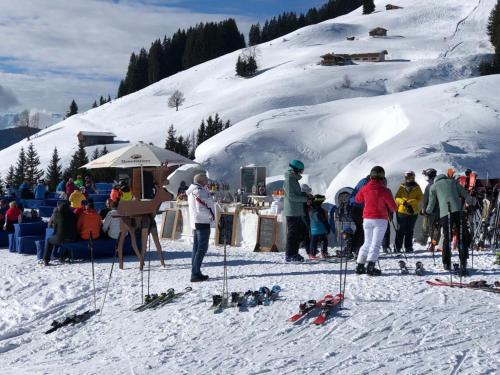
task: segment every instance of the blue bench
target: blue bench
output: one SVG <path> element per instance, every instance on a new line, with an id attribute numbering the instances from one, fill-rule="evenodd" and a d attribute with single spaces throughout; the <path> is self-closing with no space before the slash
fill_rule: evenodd
<path id="1" fill-rule="evenodd" d="M 9 244 L 8 233 L 2 230 L 1 232 L 0 230 L 0 248 L 8 248 Z"/>
<path id="2" fill-rule="evenodd" d="M 9 250 L 24 254 L 36 254 L 36 248 L 35 241 L 42 240 L 45 238 L 45 234 L 47 226 L 47 224 L 43 222 L 35 222 L 29 223 L 14 224 L 14 231 L 13 235 L 12 240 L 9 241 Z"/>
<path id="3" fill-rule="evenodd" d="M 104 191 L 109 192 L 112 190 L 113 184 L 111 183 L 95 183 L 95 189 L 100 193 L 102 193 Z"/>
<path id="4" fill-rule="evenodd" d="M 94 203 L 101 202 L 105 202 L 109 197 L 109 195 L 103 194 L 89 194 L 88 197 L 89 199 L 93 199 Z"/>
<path id="5" fill-rule="evenodd" d="M 45 218 L 49 218 L 51 217 L 55 207 L 51 206 L 41 206 L 38 210 L 39 216 Z"/>
<path id="6" fill-rule="evenodd" d="M 47 206 L 56 207 L 59 200 L 60 199 L 46 199 L 43 206 Z"/>
<path id="7" fill-rule="evenodd" d="M 21 202 L 22 206 L 26 209 L 37 209 L 45 204 L 45 202 L 44 200 L 34 199 L 22 199 Z"/>

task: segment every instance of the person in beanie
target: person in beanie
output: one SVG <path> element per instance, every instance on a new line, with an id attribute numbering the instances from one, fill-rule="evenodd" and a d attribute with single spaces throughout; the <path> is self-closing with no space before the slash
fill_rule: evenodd
<path id="1" fill-rule="evenodd" d="M 310 246 L 308 250 L 309 259 L 317 259 L 317 248 L 318 244 L 321 244 L 321 256 L 324 258 L 328 258 L 328 234 L 330 231 L 330 226 L 328 222 L 328 217 L 326 211 L 322 207 L 322 205 L 325 200 L 325 196 L 321 195 L 315 195 L 312 201 L 312 209 L 310 215 L 310 234 L 311 232 Z"/>
<path id="2" fill-rule="evenodd" d="M 196 174 L 194 178 L 193 182 L 186 192 L 188 199 L 190 221 L 193 232 L 192 266 L 191 275 L 191 282 L 198 282 L 208 280 L 208 276 L 201 273 L 201 266 L 205 255 L 208 249 L 210 233 L 211 228 L 215 221 L 215 214 L 214 203 L 211 195 L 207 188 L 208 180 L 206 174 Z"/>
<path id="3" fill-rule="evenodd" d="M 364 242 L 359 251 L 357 261 L 356 273 L 361 274 L 366 273 L 372 276 L 377 276 L 381 274 L 380 270 L 375 268 L 375 263 L 378 259 L 379 251 L 388 223 L 388 214 L 397 210 L 397 206 L 392 196 L 391 192 L 384 184 L 385 172 L 383 168 L 379 166 L 372 167 L 369 177 L 369 182 L 359 190 L 355 197 L 356 203 L 364 205 L 363 216 Z M 367 261 L 367 267 L 364 266 Z"/>
<path id="4" fill-rule="evenodd" d="M 418 217 L 419 209 L 423 196 L 420 186 L 415 181 L 415 174 L 412 170 L 405 173 L 404 181 L 400 186 L 395 196 L 398 207 L 397 218 L 398 229 L 396 234 L 395 247 L 395 252 L 400 253 L 404 242 L 405 253 L 413 252 L 413 236 L 415 224 Z"/>
<path id="5" fill-rule="evenodd" d="M 443 229 L 443 246 L 442 257 L 443 265 L 445 270 L 451 270 L 450 226 L 452 231 L 455 230 L 459 242 L 460 268 L 460 275 L 465 276 L 468 274 L 466 269 L 468 256 L 468 250 L 470 243 L 470 237 L 467 228 L 467 222 L 463 210 L 462 198 L 470 205 L 474 205 L 474 200 L 464 188 L 454 179 L 442 174 L 437 176 L 429 192 L 429 201 L 425 211 L 430 216 L 433 212 L 437 203 L 439 207 L 440 224 Z M 447 219 L 449 214 L 450 220 Z"/>
<path id="6" fill-rule="evenodd" d="M 311 230 L 310 213 L 312 209 L 309 201 L 303 204 L 304 210 L 304 216 L 307 228 L 307 230 L 304 238 L 302 242 L 301 241 L 302 246 L 306 249 L 307 254 L 309 254 L 310 245 L 311 239 L 311 235 L 310 237 Z M 304 183 L 305 184 L 301 184 L 301 191 L 309 196 L 312 196 L 312 188 L 308 185 Z M 300 250 L 300 246 L 299 244 L 299 248 Z"/>
<path id="7" fill-rule="evenodd" d="M 306 239 L 308 235 L 308 228 L 306 222 L 304 206 L 305 202 L 310 204 L 311 196 L 306 193 L 302 192 L 299 182 L 302 177 L 304 169 L 304 164 L 298 160 L 292 160 L 289 165 L 290 169 L 285 174 L 283 189 L 285 193 L 283 214 L 286 218 L 287 229 L 286 252 L 285 261 L 289 262 L 294 261 L 302 262 L 304 259 L 299 253 L 299 249 L 300 243 Z"/>
<path id="8" fill-rule="evenodd" d="M 424 244 L 426 244 L 429 237 L 430 237 L 430 243 L 428 247 L 430 251 L 435 251 L 435 245 L 440 242 L 441 230 L 439 223 L 439 205 L 435 205 L 435 208 L 432 214 L 428 215 L 425 210 L 429 202 L 430 189 L 433 184 L 435 179 L 437 175 L 437 170 L 430 168 L 423 171 L 422 173 L 425 177 L 428 183 L 425 189 L 420 212 L 423 216 L 422 227 L 422 232 L 424 239 Z"/>
<path id="9" fill-rule="evenodd" d="M 54 246 L 58 246 L 65 242 L 74 242 L 77 238 L 77 233 L 76 229 L 77 223 L 77 219 L 67 201 L 61 201 L 58 202 L 57 210 L 54 214 L 54 220 L 55 234 L 47 239 L 45 243 L 43 262 L 45 266 L 49 266 L 52 252 Z M 60 258 L 64 258 L 65 254 L 60 254 Z"/>

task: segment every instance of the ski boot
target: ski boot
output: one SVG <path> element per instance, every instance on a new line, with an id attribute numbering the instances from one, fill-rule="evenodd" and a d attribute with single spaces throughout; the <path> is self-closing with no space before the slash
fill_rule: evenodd
<path id="1" fill-rule="evenodd" d="M 381 274 L 381 270 L 376 268 L 375 267 L 375 262 L 368 262 L 367 266 L 366 273 L 371 276 L 380 276 Z"/>
<path id="2" fill-rule="evenodd" d="M 406 263 L 402 260 L 401 259 L 398 263 L 401 271 L 401 274 L 409 274 L 409 272 L 407 268 Z"/>
<path id="3" fill-rule="evenodd" d="M 364 274 L 366 273 L 366 269 L 364 264 L 357 264 L 357 267 L 355 272 L 357 273 L 355 274 Z"/>
<path id="4" fill-rule="evenodd" d="M 464 261 L 462 265 L 460 265 L 458 274 L 462 277 L 468 277 L 469 275 L 469 273 L 467 269 L 467 263 L 465 262 Z"/>
<path id="5" fill-rule="evenodd" d="M 496 252 L 496 259 L 494 263 L 496 265 L 500 265 L 500 252 Z"/>
<path id="6" fill-rule="evenodd" d="M 325 252 L 322 251 L 321 254 L 321 258 L 325 259 L 330 258 L 330 256 L 328 252 L 327 251 Z"/>
<path id="7" fill-rule="evenodd" d="M 452 264 L 453 268 L 453 272 L 458 275 L 460 271 L 460 265 L 458 263 L 454 263 Z"/>
<path id="8" fill-rule="evenodd" d="M 423 262 L 417 261 L 415 267 L 415 274 L 419 276 L 423 276 L 425 271 L 424 267 L 422 263 Z"/>

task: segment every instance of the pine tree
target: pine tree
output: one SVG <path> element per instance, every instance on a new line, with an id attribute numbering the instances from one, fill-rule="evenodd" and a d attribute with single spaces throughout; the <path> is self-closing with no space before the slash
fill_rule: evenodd
<path id="1" fill-rule="evenodd" d="M 107 103 L 111 102 L 111 98 L 109 94 L 108 93 Z"/>
<path id="2" fill-rule="evenodd" d="M 94 101 L 92 107 L 93 108 L 97 108 L 98 106 L 96 101 Z"/>
<path id="3" fill-rule="evenodd" d="M 62 177 L 62 167 L 60 163 L 60 159 L 57 148 L 55 147 L 52 155 L 51 160 L 46 172 L 46 178 L 48 186 L 50 191 L 55 191 L 58 184 Z"/>
<path id="4" fill-rule="evenodd" d="M 117 98 L 123 97 L 124 96 L 128 94 L 127 88 L 124 80 L 121 80 L 119 86 L 117 94 Z"/>
<path id="5" fill-rule="evenodd" d="M 365 14 L 365 15 L 373 13 L 375 10 L 375 5 L 373 0 L 363 0 L 363 14 Z"/>
<path id="6" fill-rule="evenodd" d="M 66 114 L 66 118 L 68 118 L 78 113 L 78 107 L 74 99 L 71 103 L 69 109 Z"/>
<path id="7" fill-rule="evenodd" d="M 168 131 L 168 135 L 165 144 L 165 149 L 169 150 L 174 151 L 176 150 L 178 141 L 175 135 L 176 134 L 176 130 L 174 128 L 173 124 L 169 127 Z"/>
<path id="8" fill-rule="evenodd" d="M 103 96 L 101 96 L 99 100 L 99 104 L 100 106 L 106 103 L 106 102 Z"/>
<path id="9" fill-rule="evenodd" d="M 107 154 L 108 152 L 106 145 L 104 145 L 103 149 L 101 151 L 100 156 L 103 156 Z"/>
<path id="10" fill-rule="evenodd" d="M 3 180 L 0 173 L 0 196 L 3 196 L 5 194 L 4 191 L 5 187 L 4 189 L 4 186 Z"/>
<path id="11" fill-rule="evenodd" d="M 174 151 L 179 154 L 183 156 L 188 157 L 189 155 L 189 144 L 187 140 L 186 139 L 185 141 L 183 136 L 179 136 L 178 138 L 176 147 Z"/>
<path id="12" fill-rule="evenodd" d="M 5 179 L 5 184 L 12 187 L 15 187 L 15 169 L 13 165 L 10 165 L 7 175 Z"/>
<path id="13" fill-rule="evenodd" d="M 95 160 L 99 158 L 100 156 L 99 148 L 97 147 L 96 147 L 93 152 L 91 158 L 91 160 Z"/>
<path id="14" fill-rule="evenodd" d="M 25 177 L 27 181 L 30 185 L 34 185 L 42 178 L 44 174 L 43 170 L 39 169 L 40 163 L 40 159 L 37 152 L 34 147 L 32 142 L 30 143 L 26 152 L 26 172 Z"/>
<path id="15" fill-rule="evenodd" d="M 21 148 L 18 157 L 16 164 L 14 175 L 14 187 L 18 188 L 20 184 L 21 184 L 25 181 L 26 177 L 26 156 L 24 150 L 24 148 Z"/>
<path id="16" fill-rule="evenodd" d="M 498 0 L 496 6 L 492 11 L 490 15 L 487 29 L 490 40 L 495 50 L 495 55 L 492 66 L 492 71 L 495 73 L 500 73 L 500 0 Z"/>
<path id="17" fill-rule="evenodd" d="M 73 178 L 80 174 L 85 172 L 81 171 L 81 167 L 89 162 L 88 157 L 85 150 L 83 142 L 79 142 L 78 148 L 73 155 L 68 168 L 64 172 L 64 179 Z"/>
<path id="18" fill-rule="evenodd" d="M 206 132 L 205 122 L 203 119 L 198 130 L 196 144 L 198 146 L 202 143 L 207 139 Z"/>
<path id="19" fill-rule="evenodd" d="M 249 32 L 249 45 L 252 46 L 256 45 L 261 43 L 261 28 L 259 23 L 255 24 L 257 25 L 252 25 Z"/>

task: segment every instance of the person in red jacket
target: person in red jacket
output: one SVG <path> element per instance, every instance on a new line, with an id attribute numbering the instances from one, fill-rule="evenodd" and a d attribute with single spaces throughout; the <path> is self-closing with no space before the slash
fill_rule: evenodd
<path id="1" fill-rule="evenodd" d="M 356 204 L 364 204 L 363 213 L 363 227 L 365 235 L 364 242 L 358 253 L 356 274 L 361 274 L 366 273 L 372 276 L 377 276 L 381 274 L 380 270 L 375 268 L 375 263 L 378 259 L 379 252 L 388 222 L 388 214 L 397 211 L 397 206 L 390 190 L 384 185 L 385 171 L 381 166 L 376 166 L 371 169 L 369 182 L 359 190 L 355 197 Z M 365 262 L 368 262 L 366 269 Z"/>
<path id="2" fill-rule="evenodd" d="M 86 209 L 79 215 L 77 223 L 77 231 L 81 239 L 88 240 L 92 233 L 92 239 L 95 240 L 99 238 L 102 223 L 101 218 L 94 208 L 93 202 L 87 202 Z"/>
<path id="3" fill-rule="evenodd" d="M 9 203 L 9 210 L 8 208 L 5 214 L 4 227 L 4 231 L 10 233 L 14 232 L 14 224 L 17 223 L 21 223 L 22 219 L 22 213 L 21 209 L 19 209 L 16 202 L 14 201 L 13 201 Z"/>

